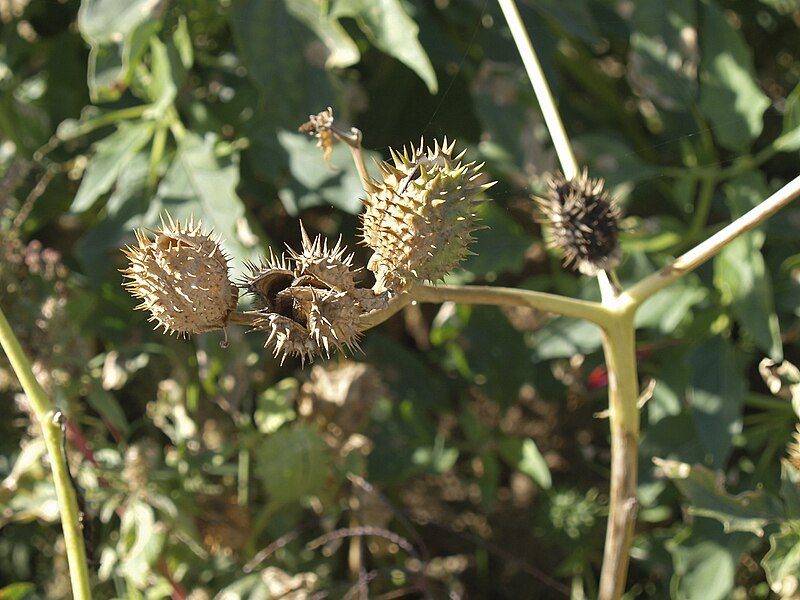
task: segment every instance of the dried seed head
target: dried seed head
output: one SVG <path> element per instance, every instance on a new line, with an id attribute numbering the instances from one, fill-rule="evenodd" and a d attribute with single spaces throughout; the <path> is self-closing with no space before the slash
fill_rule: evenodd
<path id="1" fill-rule="evenodd" d="M 441 146 L 436 141 L 433 148 L 424 149 L 422 140 L 418 148 L 404 149 L 402 154 L 392 150 L 392 161 L 378 164 L 383 181 L 375 181 L 365 201 L 365 212 L 362 216 L 364 243 L 375 251 L 367 267 L 374 272 L 378 283 L 376 289 L 386 288 L 400 291 L 412 280 L 437 280 L 449 273 L 469 252 L 466 247 L 473 241 L 471 234 L 476 228 L 474 210 L 481 200 L 482 192 L 493 184 L 479 184 L 481 165 L 460 163 L 464 153 L 453 156 L 454 143 L 448 144 L 446 138 Z"/>
<path id="2" fill-rule="evenodd" d="M 563 174 L 557 173 L 547 180 L 548 192 L 546 198 L 536 198 L 543 216 L 543 222 L 550 225 L 549 244 L 562 254 L 565 266 L 576 268 L 583 274 L 594 275 L 599 271 L 616 267 L 620 263 L 621 254 L 618 238 L 620 211 L 614 199 L 609 199 L 608 192 L 603 189 L 604 183 L 603 179 L 589 179 L 585 169 L 581 175 L 571 180 L 566 180 Z"/>
<path id="3" fill-rule="evenodd" d="M 333 149 L 334 140 L 332 129 L 334 121 L 333 112 L 332 108 L 328 106 L 327 110 L 321 112 L 315 115 L 310 115 L 308 121 L 299 127 L 299 131 L 315 136 L 318 140 L 318 146 L 322 149 L 325 162 L 330 168 L 330 160 Z"/>
<path id="4" fill-rule="evenodd" d="M 192 220 L 175 223 L 167 214 L 168 224 L 162 220 L 162 228 L 152 232 L 156 238 L 152 241 L 144 229 L 135 231 L 138 246 L 129 246 L 123 251 L 131 264 L 121 272 L 128 280 L 124 285 L 133 296 L 143 301 L 136 308 L 151 311 L 150 320 L 170 334 L 186 335 L 224 328 L 231 312 L 236 308 L 238 297 L 236 286 L 228 280 L 228 262 L 217 240 L 203 232 L 200 222 L 195 226 Z"/>
<path id="5" fill-rule="evenodd" d="M 319 236 L 311 241 L 301 224 L 302 248 L 299 252 L 289 248 L 288 253 L 279 259 L 272 253 L 258 265 L 249 264 L 250 273 L 240 285 L 255 298 L 256 310 L 251 313 L 254 330 L 268 332 L 268 337 L 264 347 L 271 347 L 275 356 L 283 363 L 288 356 L 298 356 L 304 363 L 323 355 L 330 358 L 331 349 L 357 349 L 360 335 L 359 320 L 361 315 L 376 307 L 380 298 L 368 290 L 356 289 L 351 255 L 346 254 L 346 249 L 339 240 L 332 248 Z M 369 300 L 373 303 L 366 308 L 360 300 L 363 296 L 364 304 Z"/>

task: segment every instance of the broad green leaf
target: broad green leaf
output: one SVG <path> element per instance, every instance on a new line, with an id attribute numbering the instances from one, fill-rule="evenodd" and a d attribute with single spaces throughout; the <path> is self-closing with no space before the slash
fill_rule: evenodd
<path id="1" fill-rule="evenodd" d="M 692 307 L 706 298 L 708 294 L 707 290 L 698 284 L 692 285 L 688 282 L 679 282 L 669 287 L 648 299 L 636 314 L 636 327 L 657 329 L 664 334 L 673 333 L 687 315 L 691 314 Z"/>
<path id="2" fill-rule="evenodd" d="M 78 242 L 76 252 L 85 270 L 101 280 L 108 271 L 116 266 L 121 246 L 126 242 L 133 244 L 133 229 L 143 225 L 143 215 L 147 214 L 151 199 L 151 192 L 148 191 L 146 183 L 149 164 L 148 153 L 140 152 L 127 160 L 119 172 L 114 189 L 106 203 L 105 219 L 95 221 L 94 225 Z"/>
<path id="3" fill-rule="evenodd" d="M 549 321 L 533 334 L 531 343 L 533 354 L 538 360 L 545 360 L 554 358 L 571 357 L 577 354 L 588 354 L 599 349 L 602 342 L 601 330 L 595 325 L 587 321 L 581 321 L 562 317 L 558 317 Z"/>
<path id="4" fill-rule="evenodd" d="M 130 429 L 127 419 L 124 412 L 115 395 L 103 389 L 99 382 L 94 382 L 87 396 L 87 400 L 89 404 L 101 417 L 105 419 L 118 431 L 127 437 Z"/>
<path id="5" fill-rule="evenodd" d="M 278 506 L 298 502 L 303 497 L 320 493 L 324 487 L 327 470 L 327 459 L 323 443 L 317 430 L 299 422 L 280 429 L 271 435 L 265 436 L 256 451 L 256 466 L 259 477 L 272 502 Z"/>
<path id="6" fill-rule="evenodd" d="M 232 6 L 230 13 L 230 26 L 242 66 L 247 69 L 247 75 L 258 91 L 258 103 L 252 107 L 256 115 L 249 124 L 250 147 L 246 154 L 255 172 L 268 179 L 282 176 L 287 162 L 286 155 L 277 138 L 277 132 L 282 129 L 297 127 L 307 120 L 309 114 L 314 114 L 328 106 L 336 106 L 337 94 L 332 87 L 329 73 L 308 63 L 302 49 L 315 42 L 314 34 L 289 14 L 285 2 L 256 0 L 237 0 Z"/>
<path id="7" fill-rule="evenodd" d="M 338 18 L 353 17 L 360 28 L 375 46 L 402 62 L 416 73 L 425 83 L 431 94 L 436 94 L 438 90 L 436 74 L 427 55 L 418 38 L 418 26 L 405 10 L 400 0 L 337 0 L 331 9 L 331 15 Z"/>
<path id="8" fill-rule="evenodd" d="M 204 137 L 189 131 L 180 141 L 172 164 L 159 185 L 155 199 L 146 218 L 147 224 L 156 225 L 162 209 L 166 209 L 175 219 L 200 218 L 207 228 L 211 228 L 224 239 L 222 245 L 231 254 L 240 260 L 257 258 L 257 239 L 249 233 L 243 203 L 235 192 L 239 181 L 238 154 L 216 157 L 214 150 L 214 141 L 210 136 Z M 241 265 L 233 262 L 234 275 L 241 271 Z"/>
<path id="9" fill-rule="evenodd" d="M 307 135 L 280 130 L 278 134 L 278 140 L 288 156 L 290 172 L 293 178 L 277 193 L 289 215 L 297 216 L 301 211 L 311 207 L 331 205 L 351 214 L 358 214 L 364 208 L 361 199 L 365 196 L 359 175 L 353 166 L 351 153 L 345 144 L 336 144 L 333 149 L 329 167 L 323 159 L 322 150 L 318 147 L 315 139 Z M 366 151 L 365 160 L 378 157 L 377 153 Z"/>
<path id="10" fill-rule="evenodd" d="M 287 3 L 287 9 L 293 16 L 303 22 L 315 33 L 328 49 L 329 55 L 326 60 L 326 68 L 342 68 L 350 66 L 358 62 L 360 58 L 360 53 L 356 44 L 338 21 L 329 14 L 327 0 L 293 0 Z"/>
<path id="11" fill-rule="evenodd" d="M 150 140 L 153 134 L 153 124 L 145 121 L 131 123 L 120 123 L 116 131 L 99 142 L 95 146 L 95 151 L 87 167 L 75 198 L 69 210 L 74 213 L 82 213 L 91 208 L 99 197 L 110 190 L 127 164 Z"/>
<path id="12" fill-rule="evenodd" d="M 711 123 L 715 137 L 721 145 L 735 151 L 745 151 L 761 132 L 763 127 L 762 117 L 770 102 L 755 82 L 752 54 L 741 32 L 733 28 L 715 3 L 706 2 L 702 4 L 702 17 L 703 29 L 700 38 L 702 55 L 699 72 L 700 86 L 700 109 Z"/>
<path id="13" fill-rule="evenodd" d="M 459 267 L 453 276 L 465 283 L 473 281 L 477 277 L 490 280 L 504 273 L 518 273 L 522 270 L 525 260 L 525 252 L 533 242 L 520 224 L 507 215 L 506 211 L 490 201 L 479 207 L 477 214 L 478 218 L 477 222 L 481 228 L 473 234 L 475 241 L 468 247 L 473 254 L 468 256 Z M 448 276 L 447 281 L 452 280 Z"/>
<path id="14" fill-rule="evenodd" d="M 642 2 L 633 4 L 632 26 L 628 62 L 627 77 L 633 89 L 663 109 L 680 112 L 690 106 L 696 91 L 696 66 L 698 58 L 696 45 L 687 42 L 686 33 L 695 30 L 697 18 L 695 3 L 690 0 L 679 0 L 670 2 Z"/>
<path id="15" fill-rule="evenodd" d="M 145 589 L 150 579 L 151 568 L 160 556 L 165 536 L 163 529 L 156 526 L 155 514 L 152 507 L 142 501 L 134 500 L 125 505 L 125 510 L 122 516 L 120 526 L 120 539 L 119 543 L 121 559 L 118 569 L 120 574 L 134 584 L 137 588 Z"/>
<path id="16" fill-rule="evenodd" d="M 693 466 L 677 461 L 654 459 L 655 463 L 675 484 L 690 503 L 688 510 L 691 514 L 712 518 L 722 523 L 726 532 L 740 531 L 752 533 L 763 537 L 766 524 L 783 518 L 783 507 L 779 500 L 762 489 L 742 493 L 734 496 L 727 493 L 718 474 L 700 465 Z"/>
<path id="17" fill-rule="evenodd" d="M 151 60 L 151 76 L 147 84 L 147 88 L 149 99 L 153 104 L 149 111 L 153 115 L 158 116 L 163 115 L 164 111 L 173 103 L 177 94 L 177 85 L 181 82 L 176 81 L 171 65 L 167 46 L 156 37 L 150 40 Z"/>
<path id="18" fill-rule="evenodd" d="M 0 600 L 33 600 L 36 596 L 36 587 L 33 583 L 23 582 L 19 582 L 8 585 L 0 589 Z"/>
<path id="19" fill-rule="evenodd" d="M 771 589 L 782 598 L 794 598 L 798 587 L 798 574 L 800 574 L 800 529 L 794 521 L 795 526 L 784 526 L 780 532 L 770 536 L 770 549 L 761 561 Z"/>
<path id="20" fill-rule="evenodd" d="M 589 45 L 597 44 L 600 39 L 600 34 L 588 4 L 587 0 L 576 0 L 569 2 L 564 2 L 557 0 L 539 0 L 532 6 L 538 11 L 555 20 L 564 31 Z"/>
<path id="21" fill-rule="evenodd" d="M 83 0 L 78 15 L 78 23 L 81 33 L 90 45 L 88 80 L 91 95 L 93 102 L 100 102 L 117 100 L 128 86 L 133 71 L 149 43 L 151 38 L 161 27 L 160 14 L 163 9 L 160 3 L 149 0 Z"/>
<path id="22" fill-rule="evenodd" d="M 173 45 L 178 56 L 181 64 L 184 69 L 190 69 L 194 63 L 194 51 L 190 32 L 189 31 L 186 17 L 181 15 L 178 20 L 178 24 L 172 36 Z"/>
<path id="23" fill-rule="evenodd" d="M 529 356 L 522 332 L 515 329 L 502 314 L 498 307 L 474 306 L 470 312 L 470 316 L 459 342 L 465 353 L 474 382 L 479 385 L 487 395 L 503 406 L 508 406 L 515 402 L 520 388 L 528 379 Z"/>
<path id="24" fill-rule="evenodd" d="M 517 438 L 507 437 L 499 441 L 499 448 L 500 454 L 507 463 L 529 477 L 543 489 L 550 489 L 552 485 L 552 476 L 544 458 L 533 440 L 529 438 Z"/>
<path id="25" fill-rule="evenodd" d="M 774 143 L 775 147 L 780 150 L 786 152 L 791 152 L 800 150 L 800 84 L 798 84 L 786 99 L 784 111 L 782 134 Z"/>
<path id="26" fill-rule="evenodd" d="M 702 541 L 690 547 L 680 549 L 674 552 L 676 564 L 675 568 L 680 590 L 676 597 L 685 600 L 722 600 L 728 598 L 733 588 L 733 579 L 736 567 L 735 559 L 725 547 L 712 541 Z"/>
<path id="27" fill-rule="evenodd" d="M 688 360 L 692 370 L 692 377 L 687 396 L 698 435 L 714 466 L 724 465 L 732 449 L 732 436 L 741 431 L 742 424 L 741 417 L 744 394 L 747 387 L 733 347 L 727 340 L 721 337 L 716 337 L 699 345 Z"/>
<path id="28" fill-rule="evenodd" d="M 271 434 L 275 432 L 284 424 L 294 419 L 296 415 L 294 408 L 298 387 L 297 379 L 287 378 L 268 388 L 258 397 L 254 414 L 254 421 L 259 431 L 264 434 Z"/>
<path id="29" fill-rule="evenodd" d="M 735 316 L 759 348 L 776 361 L 782 360 L 783 354 L 778 318 L 774 311 L 772 287 L 760 249 L 764 239 L 763 232 L 756 231 L 742 235 L 726 246 L 717 256 L 714 261 L 714 284 L 721 293 L 723 302 L 731 305 Z"/>
<path id="30" fill-rule="evenodd" d="M 781 476 L 780 495 L 784 502 L 786 509 L 786 517 L 791 519 L 800 520 L 800 471 L 792 463 L 785 459 L 781 460 Z"/>

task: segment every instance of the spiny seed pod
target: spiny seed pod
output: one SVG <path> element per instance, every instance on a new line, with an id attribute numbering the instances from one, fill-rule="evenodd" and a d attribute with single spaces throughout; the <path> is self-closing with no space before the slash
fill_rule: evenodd
<path id="1" fill-rule="evenodd" d="M 548 243 L 562 254 L 565 266 L 571 266 L 586 275 L 596 275 L 598 271 L 614 268 L 620 263 L 621 255 L 618 239 L 620 210 L 614 199 L 610 200 L 602 179 L 590 179 L 585 168 L 581 175 L 568 181 L 560 172 L 547 179 L 548 191 L 546 198 L 535 198 L 543 215 L 542 222 L 550 225 Z"/>
<path id="2" fill-rule="evenodd" d="M 134 231 L 139 245 L 122 250 L 129 260 L 131 266 L 121 271 L 128 280 L 124 285 L 132 295 L 143 302 L 135 308 L 151 311 L 150 321 L 156 321 L 156 328 L 163 327 L 165 332 L 183 336 L 224 328 L 238 301 L 238 289 L 228 278 L 228 261 L 217 240 L 203 232 L 200 221 L 195 227 L 192 219 L 176 224 L 168 214 L 168 224 L 162 219 L 162 227 L 158 230 L 148 230 L 156 237 L 152 241 L 144 229 Z"/>
<path id="3" fill-rule="evenodd" d="M 300 252 L 288 248 L 288 254 L 277 258 L 272 251 L 269 259 L 263 259 L 259 265 L 248 263 L 250 273 L 240 285 L 255 298 L 255 310 L 250 313 L 253 330 L 269 332 L 265 347 L 271 347 L 275 356 L 280 358 L 282 364 L 288 356 L 297 356 L 304 363 L 322 355 L 329 357 L 332 349 L 352 351 L 359 348 L 359 317 L 376 306 L 365 307 L 357 300 L 362 296 L 358 292 L 368 292 L 363 298 L 374 300 L 378 297 L 370 291 L 356 289 L 351 255 L 346 255 L 346 249 L 339 240 L 332 248 L 318 236 L 312 243 L 301 224 L 302 248 Z"/>
<path id="4" fill-rule="evenodd" d="M 451 271 L 469 252 L 466 247 L 473 241 L 471 233 L 476 229 L 474 210 L 481 200 L 482 192 L 492 185 L 479 183 L 481 165 L 460 163 L 465 152 L 453 157 L 454 143 L 448 145 L 446 137 L 441 146 L 436 141 L 433 148 L 424 149 L 422 140 L 418 148 L 404 149 L 402 154 L 391 150 L 393 161 L 378 164 L 383 181 L 374 181 L 365 201 L 365 212 L 362 216 L 364 243 L 375 251 L 367 267 L 374 272 L 377 280 L 376 289 L 390 289 L 399 292 L 414 280 L 438 280 Z"/>

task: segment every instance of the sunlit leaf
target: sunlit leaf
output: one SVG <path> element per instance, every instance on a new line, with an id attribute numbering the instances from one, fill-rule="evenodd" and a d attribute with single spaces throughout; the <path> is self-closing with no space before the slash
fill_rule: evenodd
<path id="1" fill-rule="evenodd" d="M 132 158 L 148 143 L 153 133 L 153 124 L 143 121 L 134 123 L 121 123 L 116 131 L 99 142 L 95 146 L 95 152 L 90 161 L 70 210 L 76 213 L 84 212 L 92 207 L 99 197 L 111 189 L 121 172 Z"/>
<path id="2" fill-rule="evenodd" d="M 345 29 L 327 10 L 329 2 L 322 0 L 294 0 L 287 3 L 287 8 L 290 13 L 310 27 L 325 45 L 329 53 L 325 63 L 328 68 L 342 68 L 350 66 L 358 62 L 360 58 L 360 53 L 357 46 Z"/>
<path id="3" fill-rule="evenodd" d="M 82 0 L 78 18 L 79 30 L 91 46 L 89 60 L 88 83 L 93 100 L 97 102 L 116 100 L 128 86 L 133 71 L 154 34 L 158 31 L 161 25 L 160 14 L 163 9 L 161 3 L 144 0 Z"/>
<path id="4" fill-rule="evenodd" d="M 761 562 L 772 590 L 782 598 L 791 598 L 797 590 L 798 582 L 798 573 L 800 573 L 800 531 L 797 527 L 785 526 L 781 531 L 770 536 L 770 548 Z"/>
<path id="5" fill-rule="evenodd" d="M 654 459 L 657 465 L 674 483 L 690 502 L 688 509 L 690 513 L 715 519 L 722 523 L 726 532 L 738 531 L 749 532 L 759 536 L 764 536 L 764 527 L 769 523 L 779 519 L 783 516 L 783 508 L 778 500 L 763 489 L 734 495 L 728 494 L 719 475 L 700 465 L 693 466 L 677 461 Z"/>
<path id="6" fill-rule="evenodd" d="M 499 448 L 502 457 L 511 465 L 529 477 L 543 489 L 550 489 L 552 485 L 552 476 L 545 460 L 535 442 L 529 438 L 522 439 L 509 437 L 501 440 Z"/>
<path id="7" fill-rule="evenodd" d="M 418 38 L 418 26 L 408 14 L 400 0 L 337 0 L 330 11 L 335 17 L 350 17 L 356 20 L 359 27 L 378 48 L 402 62 L 416 73 L 425 83 L 431 94 L 436 94 L 438 87 L 437 77 L 428 57 Z"/>
<path id="8" fill-rule="evenodd" d="M 702 16 L 703 30 L 700 39 L 702 54 L 699 73 L 700 85 L 700 108 L 712 125 L 716 139 L 724 146 L 733 150 L 742 151 L 748 148 L 751 143 L 763 130 L 762 115 L 771 103 L 755 82 L 752 54 L 741 33 L 729 24 L 723 12 L 712 2 L 702 3 Z"/>

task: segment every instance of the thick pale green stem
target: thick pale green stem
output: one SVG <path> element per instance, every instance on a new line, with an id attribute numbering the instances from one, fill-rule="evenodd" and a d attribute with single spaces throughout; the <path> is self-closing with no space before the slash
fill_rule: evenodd
<path id="1" fill-rule="evenodd" d="M 611 439 L 611 469 L 608 519 L 598 600 L 617 600 L 624 592 L 627 578 L 630 548 L 632 543 L 638 508 L 637 491 L 638 451 L 640 419 L 638 404 L 639 391 L 635 347 L 635 332 L 634 319 L 637 306 L 620 296 L 605 272 L 601 271 L 598 276 L 603 305 L 610 311 L 611 318 L 609 323 L 603 327 L 603 344 L 609 381 L 609 420 Z"/>
<path id="2" fill-rule="evenodd" d="M 77 501 L 72 483 L 67 468 L 66 458 L 62 451 L 63 431 L 52 402 L 34 376 L 31 366 L 1 309 L 0 311 L 0 342 L 19 380 L 42 430 L 50 462 L 60 513 L 68 560 L 73 596 L 76 600 L 87 600 L 91 598 L 88 569 Z"/>
<path id="3" fill-rule="evenodd" d="M 555 148 L 563 172 L 567 180 L 573 179 L 578 173 L 577 163 L 554 100 L 529 37 L 522 21 L 514 0 L 497 0 L 505 17 L 539 103 L 541 111 Z"/>

